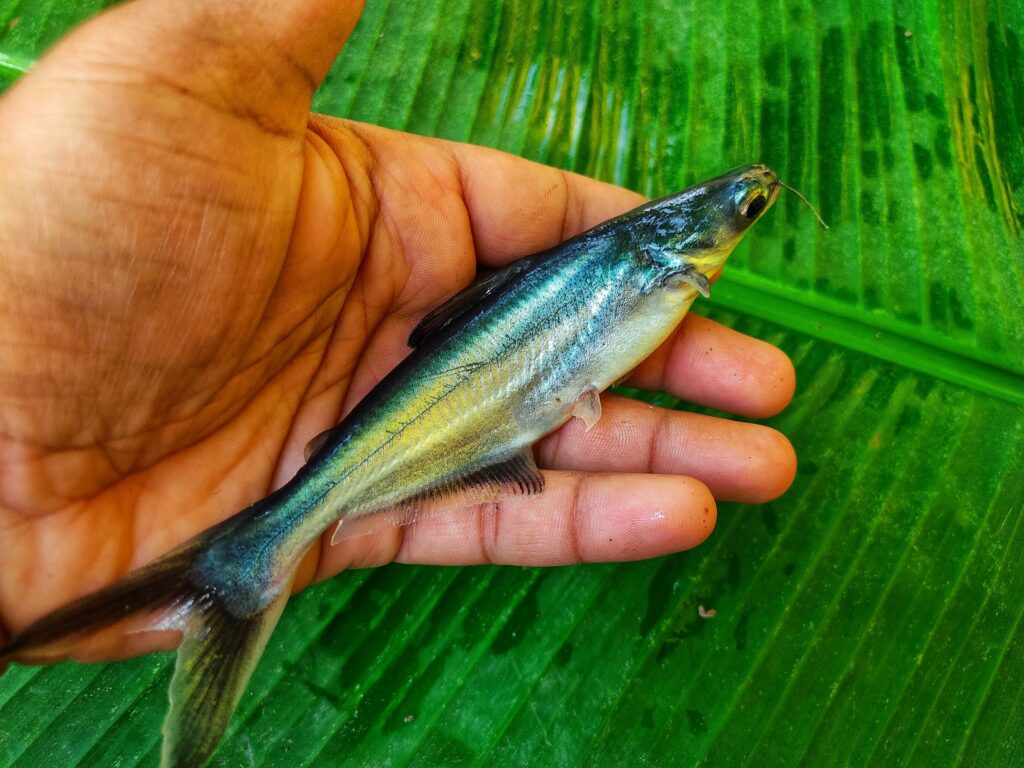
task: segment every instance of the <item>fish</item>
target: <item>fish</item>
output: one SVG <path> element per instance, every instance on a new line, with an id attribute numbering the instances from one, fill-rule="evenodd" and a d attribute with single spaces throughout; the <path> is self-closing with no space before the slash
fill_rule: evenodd
<path id="1" fill-rule="evenodd" d="M 673 333 L 698 295 L 709 296 L 711 282 L 741 238 L 777 199 L 781 183 L 775 173 L 762 164 L 741 167 L 613 218 L 555 247 L 518 260 L 480 279 L 426 315 L 409 335 L 410 353 L 339 423 L 309 442 L 305 464 L 279 489 L 111 585 L 54 610 L 17 633 L 0 650 L 0 660 L 39 658 L 44 651 L 129 619 L 152 621 L 148 626 L 181 632 L 164 727 L 161 762 L 164 767 L 200 766 L 214 753 L 290 594 L 295 570 L 311 546 L 333 525 L 332 543 L 373 530 L 373 526 L 406 524 L 438 511 L 517 494 L 542 494 L 545 481 L 533 458 L 532 444 L 575 417 L 589 428 L 601 417 L 600 392 L 627 375 Z"/>

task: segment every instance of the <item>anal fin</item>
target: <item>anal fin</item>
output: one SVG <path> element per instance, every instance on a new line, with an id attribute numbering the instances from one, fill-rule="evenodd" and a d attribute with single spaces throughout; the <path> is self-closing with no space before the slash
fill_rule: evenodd
<path id="1" fill-rule="evenodd" d="M 527 447 L 497 462 L 475 470 L 456 480 L 456 484 L 469 488 L 477 486 L 491 486 L 506 493 L 533 494 L 542 492 L 545 480 L 536 465 L 531 448 Z"/>
<path id="2" fill-rule="evenodd" d="M 480 467 L 446 478 L 433 487 L 409 497 L 391 508 L 366 512 L 352 517 L 344 517 L 338 522 L 331 539 L 332 546 L 344 539 L 381 532 L 441 513 L 455 513 L 470 505 L 497 501 L 504 496 L 537 494 L 543 491 L 544 479 L 534 460 L 530 446 Z"/>

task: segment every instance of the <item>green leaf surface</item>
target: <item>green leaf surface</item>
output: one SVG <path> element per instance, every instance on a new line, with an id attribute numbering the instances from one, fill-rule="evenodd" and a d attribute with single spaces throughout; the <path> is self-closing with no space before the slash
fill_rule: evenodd
<path id="1" fill-rule="evenodd" d="M 1024 763 L 1024 54 L 1024 5 L 1018 2 L 857 3 L 546 0 L 376 0 L 316 98 L 316 109 L 416 132 L 491 145 L 656 195 L 748 161 L 763 160 L 820 206 L 832 229 L 822 230 L 794 196 L 785 196 L 736 254 L 705 313 L 784 348 L 795 360 L 800 385 L 792 408 L 770 422 L 791 437 L 801 458 L 798 479 L 782 500 L 761 507 L 722 505 L 717 533 L 696 551 L 645 563 L 548 569 L 392 567 L 348 574 L 309 590 L 290 604 L 214 765 L 476 766 L 769 765 L 1019 765 Z M 105 666 L 16 667 L 0 680 L 0 766 L 155 765 L 172 659 L 153 656 Z M 71 25 L 105 3 L 0 0 L 0 85 L 13 81 Z M 717 617 L 702 619 L 697 607 L 716 608 Z"/>

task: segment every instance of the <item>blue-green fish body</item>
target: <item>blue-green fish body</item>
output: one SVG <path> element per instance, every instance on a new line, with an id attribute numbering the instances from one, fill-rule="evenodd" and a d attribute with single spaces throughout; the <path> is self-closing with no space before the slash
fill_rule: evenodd
<path id="1" fill-rule="evenodd" d="M 198 765 L 212 754 L 285 603 L 297 564 L 323 531 L 339 520 L 335 538 L 364 530 L 376 519 L 403 523 L 433 510 L 514 493 L 541 493 L 544 481 L 531 456 L 532 444 L 576 415 L 590 425 L 600 417 L 599 393 L 633 369 L 669 336 L 750 225 L 771 205 L 778 193 L 778 178 L 764 166 L 748 166 L 647 205 L 601 225 L 549 251 L 526 258 L 479 281 L 425 317 L 409 339 L 414 349 L 340 424 L 311 442 L 306 465 L 281 489 L 112 586 L 47 615 L 12 639 L 0 656 L 24 654 L 137 613 L 162 614 L 161 625 L 183 630 L 164 733 L 164 765 Z"/>

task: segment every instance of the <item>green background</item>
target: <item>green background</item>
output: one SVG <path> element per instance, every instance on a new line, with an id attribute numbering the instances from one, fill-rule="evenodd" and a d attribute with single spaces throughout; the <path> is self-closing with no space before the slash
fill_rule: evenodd
<path id="1" fill-rule="evenodd" d="M 701 312 L 783 347 L 796 362 L 800 387 L 792 407 L 769 422 L 790 436 L 801 458 L 798 478 L 782 500 L 758 507 L 722 504 L 717 533 L 697 551 L 644 563 L 547 569 L 394 567 L 346 574 L 292 601 L 214 765 L 504 766 L 1024 764 L 1024 142 L 1024 4 L 1017 2 L 858 3 L 564 0 L 372 0 L 356 33 L 316 99 L 316 109 L 422 133 L 481 143 L 629 186 L 650 195 L 664 194 L 743 162 L 763 161 L 818 204 L 832 228 L 824 232 L 792 196 L 784 196 L 743 245 Z M 152 656 L 114 665 L 14 669 L 0 680 L 0 765 L 154 765 L 172 657 Z M 0 82 L 11 82 L 69 27 L 104 3 L 0 0 Z M 716 619 L 699 619 L 698 604 L 718 609 Z"/>

